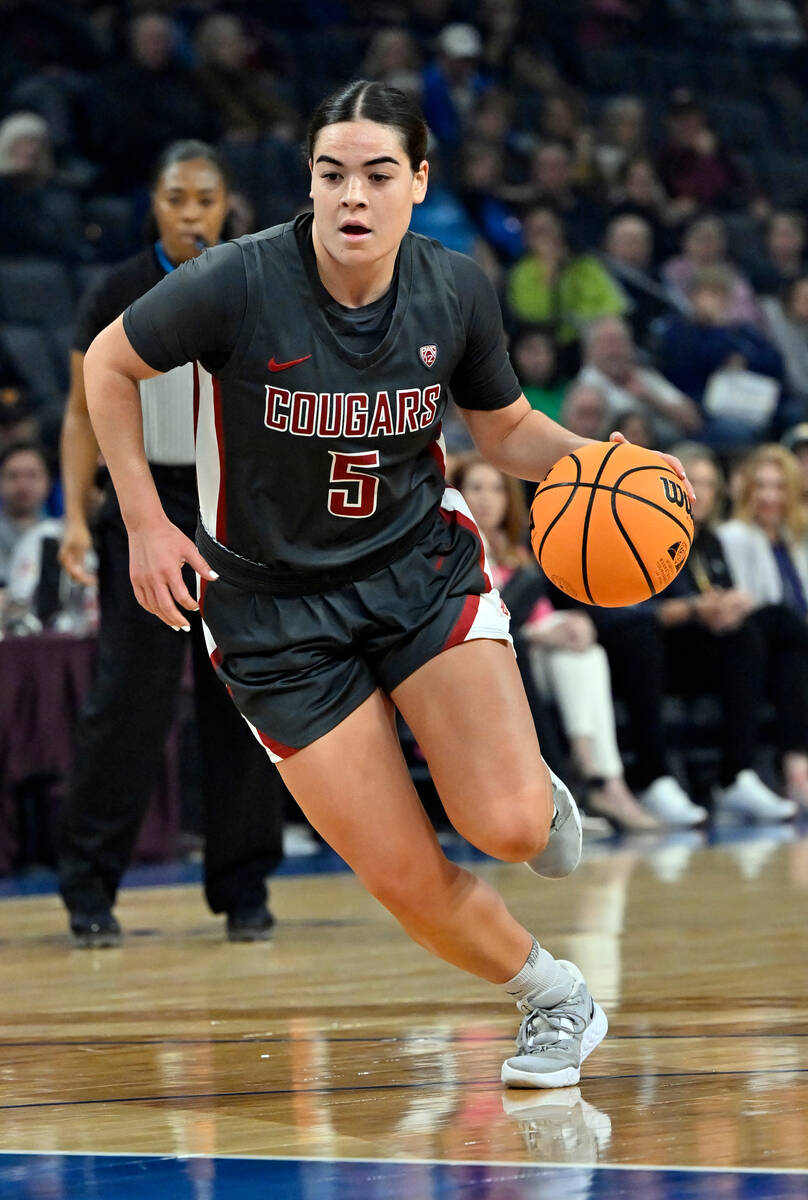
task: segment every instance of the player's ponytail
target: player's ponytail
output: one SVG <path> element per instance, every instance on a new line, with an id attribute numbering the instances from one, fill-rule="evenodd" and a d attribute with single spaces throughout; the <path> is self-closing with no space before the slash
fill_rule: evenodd
<path id="1" fill-rule="evenodd" d="M 359 79 L 347 84 L 322 100 L 313 115 L 309 124 L 307 141 L 308 157 L 313 158 L 314 146 L 319 132 L 326 126 L 343 122 L 364 119 L 395 128 L 398 132 L 414 172 L 418 170 L 422 161 L 426 158 L 428 130 L 423 114 L 418 104 L 402 91 L 383 83 Z"/>

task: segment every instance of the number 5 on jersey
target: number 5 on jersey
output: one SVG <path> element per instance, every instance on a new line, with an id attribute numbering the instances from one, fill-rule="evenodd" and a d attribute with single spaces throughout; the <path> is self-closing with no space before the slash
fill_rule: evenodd
<path id="1" fill-rule="evenodd" d="M 329 451 L 332 461 L 328 499 L 328 512 L 338 517 L 361 518 L 367 517 L 376 512 L 379 478 L 362 468 L 379 467 L 380 460 L 378 450 L 351 454 Z"/>

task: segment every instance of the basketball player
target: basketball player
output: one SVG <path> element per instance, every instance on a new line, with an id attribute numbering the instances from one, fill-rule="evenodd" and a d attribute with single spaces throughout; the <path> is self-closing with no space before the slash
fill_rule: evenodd
<path id="1" fill-rule="evenodd" d="M 74 767 L 62 821 L 59 851 L 60 882 L 74 946 L 95 947 L 119 944 L 122 932 L 112 910 L 121 878 L 129 863 L 148 802 L 154 789 L 178 696 L 186 648 L 165 625 L 135 603 L 129 579 L 127 538 L 115 491 L 108 487 L 98 527 L 101 614 L 96 681 L 78 720 Z M 208 244 L 219 241 L 230 201 L 222 164 L 211 147 L 194 140 L 169 145 L 157 167 L 152 194 L 153 237 L 144 251 L 108 270 L 84 298 L 78 312 L 71 358 L 71 388 L 62 432 L 61 459 L 67 518 L 61 553 L 62 566 L 78 581 L 88 582 L 84 559 L 92 541 L 87 521 L 88 501 L 96 470 L 98 446 L 88 418 L 83 380 L 83 356 L 96 334 L 137 298 Z M 282 858 L 283 789 L 210 667 L 198 616 L 191 623 L 196 711 L 200 738 L 205 837 L 205 892 L 212 911 L 226 913 L 229 940 L 264 940 L 271 934 L 272 917 L 266 906 L 265 878 Z M 149 465 L 163 506 L 175 524 L 192 537 L 198 508 L 193 439 L 193 370 L 188 365 L 140 386 L 144 429 Z"/>
<path id="2" fill-rule="evenodd" d="M 559 457 L 584 443 L 528 406 L 505 353 L 498 300 L 475 263 L 407 230 L 413 204 L 423 201 L 427 186 L 426 127 L 414 102 L 392 87 L 358 80 L 326 99 L 316 111 L 308 134 L 314 214 L 209 251 L 163 281 L 97 337 L 86 358 L 90 413 L 115 481 L 130 539 L 131 578 L 140 603 L 179 632 L 198 605 L 181 580 L 181 564 L 190 563 L 200 576 L 199 604 L 216 668 L 306 815 L 413 939 L 448 962 L 501 986 L 524 1013 L 515 1055 L 503 1066 L 503 1081 L 522 1087 L 554 1087 L 577 1082 L 582 1061 L 604 1036 L 607 1022 L 574 964 L 556 960 L 510 913 L 490 885 L 446 859 L 415 793 L 395 735 L 393 705 L 399 709 L 426 755 L 437 790 L 454 827 L 475 846 L 503 861 L 526 861 L 540 874 L 557 877 L 574 869 L 581 849 L 580 819 L 571 795 L 542 759 L 510 643 L 507 613 L 491 583 L 479 534 L 459 493 L 445 487 L 440 425 L 449 386 L 481 451 L 503 471 L 538 481 Z M 197 448 L 201 509 L 196 547 L 161 510 L 142 447 L 137 381 L 196 359 L 213 374 L 197 387 Z"/>

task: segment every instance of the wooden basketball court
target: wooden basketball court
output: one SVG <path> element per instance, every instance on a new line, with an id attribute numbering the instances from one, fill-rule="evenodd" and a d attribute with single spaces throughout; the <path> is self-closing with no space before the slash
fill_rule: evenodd
<path id="1" fill-rule="evenodd" d="M 502 1090 L 498 1072 L 517 1028 L 517 1014 L 493 988 L 448 968 L 414 946 L 347 872 L 279 877 L 271 884 L 278 929 L 271 944 L 231 945 L 224 940 L 222 923 L 208 914 L 198 885 L 126 889 L 117 910 L 127 936 L 120 950 L 71 950 L 57 895 L 1 901 L 0 1197 L 268 1197 L 488 1197 L 753 1197 L 808 1196 L 808 838 L 805 830 L 737 831 L 710 846 L 699 833 L 592 845 L 576 874 L 559 884 L 539 880 L 522 867 L 479 861 L 471 865 L 501 889 L 513 910 L 556 954 L 577 961 L 610 1019 L 610 1035 L 587 1062 L 580 1087 L 538 1093 Z"/>

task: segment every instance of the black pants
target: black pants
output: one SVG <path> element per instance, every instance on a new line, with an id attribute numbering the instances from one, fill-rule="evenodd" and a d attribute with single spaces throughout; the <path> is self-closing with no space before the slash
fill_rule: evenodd
<path id="1" fill-rule="evenodd" d="M 177 633 L 138 605 L 129 580 L 128 540 L 114 492 L 110 488 L 101 513 L 98 536 L 101 617 L 96 680 L 77 721 L 74 767 L 61 824 L 59 855 L 60 891 L 70 911 L 96 912 L 114 904 L 121 877 L 129 865 L 146 808 L 157 783 L 165 742 L 174 718 L 189 636 L 192 650 L 196 712 L 200 745 L 205 828 L 204 885 L 208 904 L 215 913 L 259 905 L 266 900 L 265 877 L 281 863 L 285 787 L 215 675 L 208 657 L 198 615 L 190 616 L 191 634 Z M 192 468 L 154 468 L 155 479 L 167 516 L 192 538 L 196 519 L 196 494 Z"/>
<path id="2" fill-rule="evenodd" d="M 629 780 L 638 791 L 659 777 L 670 773 L 666 735 L 662 714 L 666 692 L 687 696 L 706 693 L 716 695 L 722 710 L 721 782 L 730 783 L 738 771 L 753 764 L 757 748 L 759 707 L 763 692 L 764 644 L 756 628 L 747 622 L 734 632 L 716 637 L 694 622 L 670 630 L 662 627 L 651 613 L 627 613 L 619 619 L 598 620 L 600 640 L 608 655 L 614 691 L 624 702 L 628 712 L 636 758 Z"/>
<path id="3" fill-rule="evenodd" d="M 715 694 L 722 711 L 722 759 L 720 775 L 722 784 L 730 783 L 738 771 L 754 764 L 758 746 L 760 705 L 764 696 L 771 700 L 776 712 L 775 737 L 778 750 L 808 750 L 808 626 L 793 612 L 778 604 L 756 610 L 737 630 L 715 636 L 695 622 L 665 630 L 650 613 L 628 613 L 621 619 L 598 620 L 600 639 L 608 654 L 615 693 L 625 702 L 629 715 L 637 761 L 630 780 L 638 790 L 668 772 L 666 734 L 662 719 L 662 705 L 666 692 L 685 696 Z"/>

